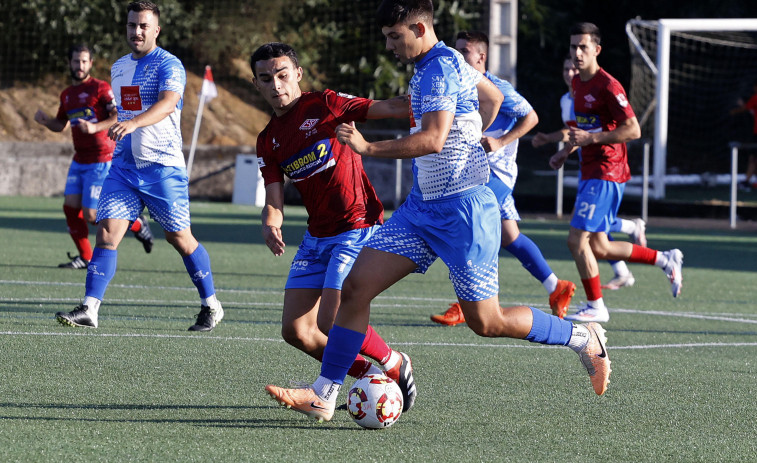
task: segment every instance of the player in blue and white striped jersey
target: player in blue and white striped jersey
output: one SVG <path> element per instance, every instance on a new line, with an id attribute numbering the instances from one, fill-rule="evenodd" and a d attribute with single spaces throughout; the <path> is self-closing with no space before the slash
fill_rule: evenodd
<path id="1" fill-rule="evenodd" d="M 491 175 L 487 186 L 493 190 L 499 203 L 502 225 L 502 247 L 518 259 L 525 268 L 543 285 L 549 297 L 549 303 L 552 314 L 561 318 L 565 316 L 576 287 L 573 282 L 558 279 L 545 259 L 537 245 L 527 236 L 521 233 L 518 226 L 520 219 L 513 196 L 513 191 L 518 173 L 517 156 L 519 139 L 538 123 L 538 116 L 528 101 L 516 91 L 508 81 L 501 79 L 486 69 L 489 39 L 485 33 L 473 31 L 461 31 L 456 37 L 456 48 L 463 56 L 465 61 L 496 85 L 505 97 L 495 120 L 485 132 L 481 142 L 487 152 Z M 431 316 L 431 321 L 450 326 L 466 322 L 459 303 L 452 303 L 445 313 Z"/>
<path id="2" fill-rule="evenodd" d="M 503 99 L 502 93 L 489 81 L 467 64 L 460 53 L 438 41 L 433 28 L 433 5 L 431 0 L 384 0 L 378 8 L 377 18 L 389 50 L 403 63 L 415 63 L 416 72 L 410 83 L 411 106 L 416 127 L 404 138 L 368 143 L 353 125 L 341 124 L 337 129 L 337 139 L 363 156 L 413 159 L 414 186 L 407 199 L 361 250 L 343 285 L 341 304 L 324 351 L 320 375 L 311 387 L 292 389 L 269 385 L 265 389 L 277 402 L 321 421 L 330 420 L 334 413 L 337 395 L 364 339 L 370 315 L 370 303 L 376 296 L 410 273 L 423 273 L 439 257 L 448 266 L 452 283 L 469 327 L 480 336 L 517 338 L 544 344 L 569 346 L 577 352 L 587 370 L 596 394 L 603 394 L 609 381 L 610 363 L 605 346 L 604 329 L 598 324 L 576 325 L 528 306 L 500 308 L 498 296 L 498 251 L 500 246 L 501 226 L 498 203 L 493 191 L 485 185 L 489 178 L 488 158 L 481 144 L 482 130 L 491 124 Z"/>
<path id="3" fill-rule="evenodd" d="M 99 308 L 107 287 L 116 272 L 117 248 L 130 224 L 147 207 L 153 219 L 164 228 L 166 239 L 182 256 L 185 266 L 200 295 L 201 308 L 196 321 L 189 329 L 193 331 L 211 331 L 223 317 L 223 309 L 216 297 L 209 255 L 191 233 L 187 174 L 183 155 L 180 120 L 186 76 L 182 62 L 156 44 L 160 31 L 158 6 L 150 2 L 132 2 L 127 7 L 127 42 L 133 52 L 118 60 L 111 69 L 111 79 L 118 111 L 118 122 L 110 127 L 108 136 L 117 142 L 110 171 L 103 185 L 97 212 L 98 229 L 96 246 L 88 268 L 84 301 L 71 312 L 57 312 L 56 317 L 61 324 L 97 328 Z"/>

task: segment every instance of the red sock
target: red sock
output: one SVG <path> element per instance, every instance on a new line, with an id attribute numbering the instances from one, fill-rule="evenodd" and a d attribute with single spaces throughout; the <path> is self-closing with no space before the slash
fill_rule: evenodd
<path id="1" fill-rule="evenodd" d="M 347 373 L 350 377 L 359 378 L 366 374 L 373 364 L 360 355 L 358 355 L 350 368 Z"/>
<path id="2" fill-rule="evenodd" d="M 597 276 L 587 279 L 581 279 L 588 301 L 595 301 L 602 298 L 601 284 L 599 275 L 595 275 Z"/>
<path id="3" fill-rule="evenodd" d="M 392 350 L 370 325 L 368 325 L 365 339 L 361 347 L 360 353 L 378 361 L 379 363 L 384 364 L 389 360 Z"/>
<path id="4" fill-rule="evenodd" d="M 655 265 L 657 256 L 657 251 L 653 249 L 643 247 L 633 244 L 632 251 L 630 257 L 628 261 L 634 263 L 639 263 L 651 265 Z"/>
<path id="5" fill-rule="evenodd" d="M 135 220 L 132 224 L 130 230 L 135 233 L 139 232 L 141 230 L 142 226 L 141 221 L 137 220 Z"/>
<path id="6" fill-rule="evenodd" d="M 75 208 L 64 205 L 63 208 L 69 233 L 76 246 L 80 256 L 87 261 L 91 260 L 93 251 L 92 250 L 90 242 L 88 239 L 88 225 L 83 216 L 82 208 Z"/>

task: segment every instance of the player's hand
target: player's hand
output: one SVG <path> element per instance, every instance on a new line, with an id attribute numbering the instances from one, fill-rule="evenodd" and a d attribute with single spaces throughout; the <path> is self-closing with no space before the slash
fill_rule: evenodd
<path id="1" fill-rule="evenodd" d="M 495 138 L 487 136 L 482 136 L 481 143 L 487 153 L 494 152 L 498 150 L 504 146 L 504 144 L 499 138 Z"/>
<path id="2" fill-rule="evenodd" d="M 118 122 L 110 127 L 108 131 L 108 137 L 115 141 L 120 141 L 124 137 L 129 134 L 135 131 L 137 127 L 135 123 L 131 120 L 124 121 Z"/>
<path id="3" fill-rule="evenodd" d="M 563 148 L 556 153 L 550 158 L 549 165 L 555 170 L 559 170 L 564 164 L 567 159 L 570 152 L 570 148 Z"/>
<path id="4" fill-rule="evenodd" d="M 268 226 L 264 225 L 262 228 L 262 232 L 264 240 L 266 244 L 275 256 L 280 256 L 284 254 L 285 250 L 285 245 L 281 231 L 279 227 L 272 226 Z"/>
<path id="5" fill-rule="evenodd" d="M 82 133 L 88 134 L 92 134 L 96 132 L 96 128 L 95 124 L 83 119 L 79 119 L 78 122 L 78 126 Z"/>
<path id="6" fill-rule="evenodd" d="M 38 123 L 42 125 L 46 125 L 49 119 L 49 118 L 46 113 L 41 110 L 37 110 L 37 111 L 34 116 L 34 120 Z"/>
<path id="7" fill-rule="evenodd" d="M 340 124 L 335 131 L 337 140 L 341 143 L 348 146 L 358 154 L 365 154 L 367 151 L 368 143 L 356 128 L 354 122 L 347 124 Z"/>
<path id="8" fill-rule="evenodd" d="M 532 138 L 531 143 L 534 148 L 537 148 L 551 142 L 550 141 L 548 137 L 547 134 L 541 132 L 537 132 L 537 134 Z"/>
<path id="9" fill-rule="evenodd" d="M 575 146 L 586 146 L 593 143 L 592 134 L 588 132 L 578 128 L 571 126 L 569 128 L 568 139 L 569 143 Z"/>

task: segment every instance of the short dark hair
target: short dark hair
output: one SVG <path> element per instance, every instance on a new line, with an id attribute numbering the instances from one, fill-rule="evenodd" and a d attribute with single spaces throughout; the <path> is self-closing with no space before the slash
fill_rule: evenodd
<path id="1" fill-rule="evenodd" d="M 601 33 L 599 28 L 595 24 L 588 22 L 581 22 L 573 25 L 570 30 L 570 35 L 583 35 L 587 34 L 591 36 L 591 39 L 595 44 L 600 45 L 601 41 Z"/>
<path id="2" fill-rule="evenodd" d="M 488 53 L 489 42 L 489 37 L 484 32 L 478 31 L 464 31 L 459 32 L 456 37 L 456 40 L 465 40 L 469 42 L 478 43 L 485 45 L 485 49 Z"/>
<path id="3" fill-rule="evenodd" d="M 75 44 L 70 47 L 68 52 L 68 56 L 69 62 L 73 58 L 73 54 L 75 53 L 88 52 L 91 61 L 93 58 L 93 54 L 90 48 L 85 44 Z"/>
<path id="4" fill-rule="evenodd" d="M 432 0 L 383 0 L 377 10 L 376 18 L 377 22 L 380 27 L 391 27 L 399 23 L 404 22 L 410 19 L 423 21 L 433 25 L 433 17 L 434 9 Z"/>
<path id="5" fill-rule="evenodd" d="M 294 49 L 290 45 L 278 42 L 269 42 L 259 47 L 250 57 L 250 64 L 253 74 L 257 78 L 255 66 L 257 61 L 264 61 L 285 56 L 290 58 L 293 63 L 295 68 L 299 67 L 297 55 Z"/>
<path id="6" fill-rule="evenodd" d="M 144 1 L 136 1 L 128 4 L 127 9 L 127 13 L 133 11 L 137 12 L 146 11 L 151 11 L 156 18 L 160 19 L 160 12 L 159 8 L 155 3 Z"/>

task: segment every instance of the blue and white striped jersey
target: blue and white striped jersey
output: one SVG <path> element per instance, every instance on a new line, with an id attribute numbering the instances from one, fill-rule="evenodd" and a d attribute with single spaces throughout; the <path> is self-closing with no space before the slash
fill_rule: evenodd
<path id="1" fill-rule="evenodd" d="M 488 71 L 484 75 L 495 84 L 505 97 L 495 120 L 485 133 L 488 137 L 498 138 L 510 131 L 519 118 L 523 117 L 530 113 L 533 109 L 529 102 L 517 92 L 509 82 L 498 77 Z M 491 169 L 509 188 L 513 189 L 518 173 L 518 169 L 516 161 L 519 140 L 516 140 L 489 154 L 489 164 Z"/>
<path id="2" fill-rule="evenodd" d="M 182 96 L 172 114 L 155 124 L 139 128 L 118 142 L 113 157 L 113 165 L 139 169 L 154 165 L 185 167 L 180 122 L 184 90 L 186 83 L 186 72 L 180 60 L 162 48 L 158 47 L 147 55 L 137 60 L 133 59 L 130 53 L 114 63 L 111 70 L 111 83 L 114 93 L 118 111 L 118 122 L 129 120 L 146 111 L 158 101 L 159 92 L 172 91 L 178 93 Z"/>
<path id="3" fill-rule="evenodd" d="M 467 64 L 461 54 L 440 41 L 415 66 L 415 73 L 410 83 L 411 107 L 415 126 L 411 130 L 411 134 L 421 129 L 421 120 L 424 113 L 439 111 L 448 111 L 454 113 L 454 120 L 442 151 L 413 159 L 414 186 L 410 194 L 421 195 L 423 200 L 430 200 L 457 194 L 488 181 L 489 171 L 487 156 L 480 142 L 482 134 L 482 122 L 479 112 L 478 92 L 476 87 L 483 75 Z"/>

